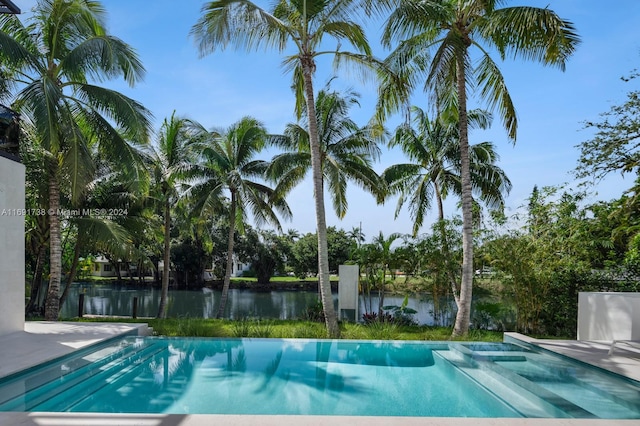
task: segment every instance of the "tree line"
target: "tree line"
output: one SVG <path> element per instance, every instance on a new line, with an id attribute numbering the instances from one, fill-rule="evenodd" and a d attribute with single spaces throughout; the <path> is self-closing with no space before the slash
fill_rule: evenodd
<path id="1" fill-rule="evenodd" d="M 441 240 L 442 277 L 459 306 L 453 335 L 464 335 L 469 328 L 473 278 L 478 255 L 474 249 L 474 231 L 480 205 L 499 212 L 512 185 L 497 164 L 498 156 L 492 143 L 469 144 L 469 129 L 487 127 L 495 112 L 513 142 L 517 138 L 516 110 L 493 52 L 500 60 L 518 56 L 562 69 L 580 41 L 573 25 L 547 8 L 502 7 L 502 2 L 478 0 L 468 2 L 400 0 L 396 2 L 337 0 L 280 1 L 267 8 L 245 1 L 214 1 L 205 3 L 191 34 L 203 56 L 228 47 L 252 51 L 265 48 L 288 54 L 282 61 L 293 78 L 296 123 L 290 124 L 280 135 L 269 134 L 258 118 L 244 117 L 226 129 L 209 129 L 177 113 L 167 118 L 152 138 L 151 113 L 141 104 L 101 84 L 116 77 L 134 85 L 144 77 L 144 67 L 132 47 L 108 32 L 104 25 L 105 11 L 99 2 L 83 0 L 39 0 L 28 23 L 11 16 L 0 17 L 0 61 L 3 78 L 2 95 L 21 116 L 22 133 L 21 154 L 27 169 L 28 207 L 43 207 L 52 214 L 27 217 L 27 246 L 34 277 L 32 291 L 48 276 L 44 318 L 56 321 L 64 291 L 61 284 L 63 260 L 70 265 L 65 277 L 73 279 L 82 252 L 89 249 L 145 266 L 163 258 L 165 266 L 171 264 L 172 236 L 182 233 L 185 241 L 197 241 L 206 251 L 212 242 L 204 236 L 226 219 L 226 263 L 221 310 L 228 290 L 236 233 L 243 234 L 249 216 L 259 225 L 268 224 L 281 231 L 280 221 L 291 216 L 285 195 L 310 172 L 314 188 L 319 287 L 329 336 L 340 336 L 329 286 L 328 234 L 323 194 L 327 191 L 338 217 L 343 217 L 348 207 L 346 187 L 349 181 L 372 193 L 379 202 L 398 195 L 397 212 L 407 206 L 414 222 L 413 237 L 417 237 L 434 198 L 438 204 L 439 226 L 432 237 Z M 357 94 L 315 89 L 316 59 L 323 55 L 333 55 L 338 67 L 349 66 L 379 81 L 377 113 L 366 126 L 358 126 L 348 118 L 349 108 L 357 103 Z M 383 127 L 388 116 L 406 110 L 412 95 L 422 87 L 429 93 L 428 114 L 416 106 L 402 126 L 390 132 Z M 362 22 L 373 17 L 384 19 L 382 43 L 390 52 L 385 59 L 374 58 Z M 409 161 L 376 174 L 371 167 L 378 157 L 380 143 L 400 147 Z M 460 239 L 452 239 L 440 202 L 451 194 L 461 201 Z M 127 211 L 121 216 L 64 217 L 57 212 L 80 206 Z M 468 89 L 473 88 L 487 109 L 468 109 Z M 268 161 L 258 157 L 266 146 L 277 146 L 283 151 Z M 160 317 L 165 315 L 168 273 L 163 275 Z M 637 163 L 626 163 L 624 170 L 637 172 Z M 74 246 L 69 260 L 61 248 Z M 335 42 L 336 49 L 325 49 L 328 38 Z M 602 128 L 602 140 L 608 137 L 606 128 Z"/>

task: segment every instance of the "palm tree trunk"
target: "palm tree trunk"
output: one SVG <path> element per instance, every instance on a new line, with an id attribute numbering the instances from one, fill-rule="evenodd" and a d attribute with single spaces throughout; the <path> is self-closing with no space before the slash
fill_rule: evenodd
<path id="1" fill-rule="evenodd" d="M 161 291 L 161 297 L 158 311 L 157 318 L 166 318 L 168 292 L 170 273 L 170 227 L 171 223 L 170 212 L 170 203 L 166 201 L 164 208 L 164 245 L 163 268 Z"/>
<path id="2" fill-rule="evenodd" d="M 466 334 L 469 328 L 473 278 L 473 241 L 472 229 L 473 225 L 472 208 L 472 194 L 469 153 L 468 128 L 467 105 L 465 79 L 465 59 L 461 52 L 457 54 L 457 86 L 459 106 L 459 130 L 461 162 L 462 204 L 463 225 L 462 230 L 463 259 L 462 264 L 462 276 L 458 308 L 453 332 L 453 336 L 461 336 Z"/>
<path id="3" fill-rule="evenodd" d="M 51 165 L 49 172 L 49 206 L 50 242 L 50 273 L 49 284 L 45 306 L 45 320 L 50 321 L 57 321 L 59 314 L 59 299 L 61 276 L 61 266 L 62 252 L 60 222 L 58 211 L 60 207 L 60 196 L 57 172 L 57 165 Z"/>
<path id="4" fill-rule="evenodd" d="M 79 261 L 81 244 L 81 238 L 79 237 L 76 241 L 74 249 L 74 253 L 71 266 L 70 271 L 68 275 L 66 284 L 59 302 L 60 310 L 65 302 L 68 295 L 69 290 L 72 283 L 75 278 Z"/>
<path id="5" fill-rule="evenodd" d="M 444 253 L 445 259 L 450 260 L 450 252 L 447 240 L 446 230 L 444 220 L 443 202 L 441 193 L 438 184 L 434 181 L 435 194 L 438 206 L 438 221 L 442 242 L 442 248 Z M 457 287 L 457 281 L 449 263 L 446 268 L 446 273 L 456 305 L 459 307 L 460 303 L 459 293 Z"/>
<path id="6" fill-rule="evenodd" d="M 43 245 L 39 244 L 37 251 L 36 263 L 32 280 L 29 302 L 26 304 L 25 311 L 27 316 L 33 316 L 37 312 L 42 312 L 38 302 L 41 286 L 42 288 L 42 273 L 44 261 L 45 249 Z"/>
<path id="7" fill-rule="evenodd" d="M 234 237 L 235 233 L 235 226 L 236 206 L 237 200 L 235 191 L 231 191 L 231 204 L 230 209 L 228 241 L 227 258 L 222 292 L 219 306 L 216 314 L 216 318 L 222 318 L 224 315 L 227 302 L 230 285 L 230 280 L 232 272 L 233 264 Z"/>
<path id="8" fill-rule="evenodd" d="M 303 56 L 301 59 L 302 63 L 306 106 L 309 126 L 309 135 L 316 216 L 318 243 L 318 280 L 327 331 L 330 338 L 339 338 L 340 333 L 332 297 L 329 272 L 328 257 L 327 232 L 325 213 L 322 168 L 318 132 L 318 125 L 316 116 L 312 77 L 314 66 L 312 57 Z"/>

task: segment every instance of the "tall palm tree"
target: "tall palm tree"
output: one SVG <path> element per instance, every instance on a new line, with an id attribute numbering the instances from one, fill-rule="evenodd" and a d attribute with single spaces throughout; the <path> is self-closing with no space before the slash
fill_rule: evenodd
<path id="1" fill-rule="evenodd" d="M 226 268 L 221 298 L 216 317 L 223 317 L 227 302 L 234 257 L 234 238 L 236 231 L 243 231 L 249 211 L 258 225 L 269 223 L 280 229 L 280 224 L 276 212 L 286 219 L 291 218 L 291 212 L 285 200 L 277 195 L 275 191 L 262 182 L 269 163 L 255 158 L 265 146 L 268 136 L 263 124 L 251 117 L 245 117 L 224 131 L 210 133 L 209 137 L 201 140 L 200 163 L 193 175 L 196 179 L 189 191 L 189 196 L 194 199 L 194 210 L 196 214 L 201 215 L 207 212 L 220 212 L 223 208 L 223 197 L 228 197 L 228 205 L 225 209 L 229 219 L 229 226 Z"/>
<path id="2" fill-rule="evenodd" d="M 389 143 L 390 147 L 398 146 L 412 162 L 392 165 L 383 172 L 382 176 L 386 183 L 390 194 L 400 194 L 396 211 L 396 217 L 407 202 L 414 223 L 412 231 L 414 238 L 423 224 L 425 214 L 430 210 L 433 197 L 437 203 L 439 222 L 444 219 L 443 201 L 449 193 L 461 196 L 461 167 L 458 132 L 458 124 L 454 114 L 441 114 L 432 121 L 420 107 L 412 107 L 413 128 L 411 124 L 404 124 L 398 127 L 395 134 Z M 511 191 L 511 183 L 505 173 L 496 163 L 499 158 L 492 143 L 484 142 L 470 146 L 470 161 L 472 188 L 478 198 L 491 208 L 500 208 L 504 206 L 505 196 Z M 468 113 L 471 126 L 485 129 L 489 127 L 492 117 L 484 111 L 475 110 Z"/>
<path id="3" fill-rule="evenodd" d="M 70 194 L 72 201 L 76 203 L 93 174 L 94 168 L 89 145 L 94 144 L 101 155 L 111 158 L 129 172 L 131 181 L 139 180 L 134 174 L 138 172 L 136 150 L 126 141 L 147 142 L 150 114 L 142 105 L 118 92 L 95 84 L 110 79 L 122 76 L 131 86 L 142 78 L 144 69 L 137 55 L 130 46 L 107 32 L 104 23 L 105 11 L 99 2 L 87 0 L 39 0 L 25 26 L 13 15 L 0 15 L 0 59 L 11 71 L 8 75 L 15 79 L 17 93 L 13 100 L 14 107 L 34 128 L 39 143 L 46 153 L 47 163 L 44 177 L 49 184 L 50 262 L 50 281 L 45 310 L 46 320 L 58 320 L 61 271 L 60 191 Z"/>
<path id="4" fill-rule="evenodd" d="M 396 218 L 404 204 L 408 203 L 411 216 L 414 222 L 413 237 L 417 235 L 423 223 L 425 214 L 430 210 L 433 197 L 437 201 L 438 221 L 435 227 L 439 230 L 442 243 L 442 251 L 446 258 L 451 259 L 444 219 L 443 200 L 451 193 L 461 197 L 461 167 L 457 119 L 455 112 L 441 113 L 432 121 L 421 108 L 412 107 L 412 113 L 414 129 L 408 122 L 399 126 L 390 142 L 390 147 L 399 146 L 412 162 L 408 163 L 392 165 L 382 173 L 390 194 L 399 194 L 396 212 Z M 472 187 L 476 196 L 491 208 L 503 209 L 504 199 L 511 189 L 511 183 L 505 173 L 496 163 L 499 158 L 493 146 L 489 141 L 470 146 L 470 160 Z M 489 127 L 491 122 L 491 115 L 481 110 L 469 111 L 470 126 L 485 129 Z M 457 275 L 454 268 L 447 268 L 449 283 L 456 305 L 460 303 Z"/>
<path id="5" fill-rule="evenodd" d="M 380 178 L 372 167 L 372 163 L 380 157 L 380 149 L 378 145 L 380 132 L 369 126 L 361 128 L 348 117 L 349 107 L 358 103 L 358 95 L 352 92 L 342 95 L 337 92 L 321 90 L 317 95 L 315 109 L 320 148 L 320 166 L 322 174 L 322 188 L 326 182 L 336 215 L 341 219 L 345 216 L 348 206 L 346 194 L 347 182 L 351 180 L 379 198 L 381 190 Z M 272 137 L 272 141 L 286 152 L 274 156 L 268 175 L 278 180 L 278 190 L 285 194 L 302 181 L 312 167 L 308 126 L 308 120 L 303 119 L 301 124 L 290 123 L 286 127 L 283 137 Z"/>
<path id="6" fill-rule="evenodd" d="M 549 8 L 521 7 L 502 7 L 504 0 L 402 0 L 398 2 L 368 2 L 379 8 L 394 6 L 383 31 L 383 43 L 390 47 L 392 42 L 399 41 L 398 47 L 393 51 L 388 60 L 389 68 L 398 71 L 381 87 L 380 114 L 384 115 L 406 105 L 409 93 L 422 82 L 420 76 L 426 77 L 426 86 L 438 100 L 439 105 L 457 105 L 459 121 L 459 142 L 461 166 L 463 232 L 463 249 L 461 299 L 453 332 L 454 336 L 466 334 L 469 326 L 473 276 L 472 207 L 472 187 L 468 137 L 467 88 L 477 86 L 476 94 L 492 108 L 497 108 L 511 139 L 515 142 L 517 125 L 516 112 L 502 73 L 490 53 L 497 52 L 501 59 L 521 57 L 564 69 L 566 61 L 580 42 L 572 23 L 564 20 Z M 480 56 L 472 59 L 472 48 Z"/>
<path id="7" fill-rule="evenodd" d="M 231 44 L 241 49 L 258 50 L 265 48 L 277 49 L 281 53 L 287 51 L 289 43 L 293 44 L 294 53 L 284 59 L 285 68 L 293 72 L 294 86 L 296 97 L 296 112 L 301 116 L 304 104 L 307 113 L 318 239 L 319 284 L 328 333 L 330 337 L 338 337 L 340 333 L 330 289 L 325 210 L 323 194 L 320 141 L 315 110 L 313 79 L 316 69 L 316 59 L 322 55 L 333 55 L 337 60 L 363 63 L 370 57 L 371 51 L 363 30 L 353 19 L 357 12 L 356 0 L 279 0 L 268 11 L 249 1 L 243 0 L 220 0 L 206 3 L 202 9 L 203 14 L 191 31 L 199 46 L 200 53 L 204 55 Z M 340 50 L 340 40 L 345 40 L 365 55 L 356 55 Z M 333 37 L 338 43 L 337 49 L 319 50 L 325 37 Z"/>
<path id="8" fill-rule="evenodd" d="M 201 126 L 188 119 L 176 116 L 174 111 L 171 117 L 164 120 L 158 135 L 157 147 L 152 147 L 150 155 L 150 169 L 152 181 L 151 195 L 158 203 L 163 221 L 163 269 L 161 289 L 161 296 L 157 318 L 166 318 L 167 302 L 170 273 L 170 254 L 171 210 L 178 201 L 181 195 L 181 186 L 189 171 L 194 165 L 194 156 L 190 146 L 202 133 Z"/>

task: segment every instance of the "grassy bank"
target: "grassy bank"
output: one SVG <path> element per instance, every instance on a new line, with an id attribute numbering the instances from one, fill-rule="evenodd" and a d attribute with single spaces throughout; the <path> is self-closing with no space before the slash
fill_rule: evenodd
<path id="1" fill-rule="evenodd" d="M 188 318 L 182 318 L 134 320 L 123 318 L 93 318 L 80 321 L 97 322 L 113 321 L 118 322 L 146 322 L 154 329 L 154 333 L 161 336 L 182 337 L 226 337 L 283 338 L 327 338 L 324 324 L 316 322 L 297 320 L 223 320 Z M 387 323 L 376 323 L 368 325 L 349 323 L 341 323 L 342 339 L 383 340 L 420 340 L 441 341 L 450 340 L 452 329 L 448 327 L 410 326 L 403 326 Z M 459 340 L 476 341 L 502 341 L 502 333 L 483 330 L 472 330 L 467 337 Z"/>

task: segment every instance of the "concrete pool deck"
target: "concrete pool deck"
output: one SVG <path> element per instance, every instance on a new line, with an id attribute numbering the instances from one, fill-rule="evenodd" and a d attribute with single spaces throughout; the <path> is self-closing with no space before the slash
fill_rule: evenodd
<path id="1" fill-rule="evenodd" d="M 533 425 L 556 426 L 623 426 L 640 425 L 640 420 L 577 419 L 468 418 L 390 417 L 306 416 L 188 415 L 147 414 L 0 412 L 0 425 L 7 426 L 134 426 L 208 426 L 214 424 L 244 426 L 298 426 L 303 425 L 324 426 L 328 423 L 336 425 L 371 426 L 415 425 L 426 426 L 526 426 Z M 0 378 L 70 353 L 78 349 L 115 337 L 130 334 L 146 335 L 149 331 L 147 324 L 54 322 L 25 322 L 25 331 L 0 336 Z M 538 340 L 516 333 L 505 333 L 505 340 L 514 339 L 527 342 L 640 381 L 640 349 L 623 345 L 618 346 L 612 356 L 608 357 L 609 343 L 559 340 Z"/>

